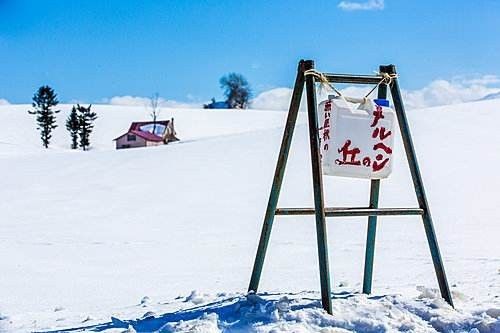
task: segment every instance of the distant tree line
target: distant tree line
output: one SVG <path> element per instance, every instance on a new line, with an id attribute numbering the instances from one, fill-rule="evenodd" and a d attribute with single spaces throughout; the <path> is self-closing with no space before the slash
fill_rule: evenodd
<path id="1" fill-rule="evenodd" d="M 58 127 L 55 114 L 61 111 L 54 109 L 59 103 L 56 92 L 50 87 L 46 85 L 40 87 L 34 95 L 32 104 L 33 110 L 28 110 L 28 114 L 36 115 L 37 128 L 40 132 L 42 144 L 45 148 L 48 148 L 52 137 L 52 131 Z M 78 104 L 72 107 L 72 109 L 66 121 L 66 128 L 70 134 L 71 142 L 71 148 L 76 149 L 80 146 L 83 150 L 87 150 L 90 145 L 90 135 L 94 127 L 93 123 L 97 118 L 97 114 L 91 111 L 91 105 L 85 107 Z"/>

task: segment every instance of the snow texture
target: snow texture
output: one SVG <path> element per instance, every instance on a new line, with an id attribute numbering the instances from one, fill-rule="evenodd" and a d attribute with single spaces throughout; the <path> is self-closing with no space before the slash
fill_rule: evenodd
<path id="1" fill-rule="evenodd" d="M 222 111 L 162 109 L 162 118 L 174 117 L 180 142 L 158 147 L 115 150 L 112 139 L 126 131 L 132 121 L 149 120 L 145 107 L 94 105 L 93 109 L 98 113 L 90 151 L 73 151 L 63 124 L 71 106 L 63 106 L 50 150 L 41 148 L 33 117 L 27 114 L 28 105 L 0 105 L 0 121 L 5 125 L 0 133 L 0 171 L 3 177 L 0 195 L 1 224 L 0 331 L 17 332 L 81 329 L 112 332 L 162 330 L 166 332 L 347 332 L 500 332 L 500 251 L 498 213 L 500 125 L 500 100 L 490 100 L 407 112 L 456 308 L 452 310 L 440 299 L 422 224 L 418 217 L 380 217 L 375 257 L 373 296 L 360 295 L 366 234 L 366 218 L 330 218 L 328 226 L 334 313 L 331 317 L 320 308 L 315 227 L 312 217 L 276 217 L 260 287 L 261 295 L 245 295 L 287 113 L 266 111 Z M 280 200 L 281 206 L 313 206 L 305 113 L 300 114 Z M 381 184 L 381 207 L 409 207 L 417 205 L 400 140 L 395 140 L 393 174 Z M 369 181 L 325 176 L 325 193 L 327 206 L 366 206 L 369 195 Z"/>
<path id="2" fill-rule="evenodd" d="M 198 297 L 194 302 L 192 296 L 198 292 L 193 291 L 191 295 L 167 306 L 182 308 L 180 310 L 158 315 L 150 310 L 136 320 L 122 320 L 114 317 L 108 322 L 95 325 L 87 325 L 66 330 L 66 332 L 92 331 L 105 332 L 205 332 L 209 333 L 224 332 L 458 332 L 498 332 L 500 325 L 498 313 L 488 314 L 488 310 L 472 313 L 455 310 L 440 298 L 434 290 L 421 289 L 421 295 L 415 300 L 404 298 L 399 295 L 373 296 L 343 292 L 333 295 L 333 312 L 331 316 L 322 310 L 318 294 L 313 292 L 304 292 L 293 294 L 266 294 L 262 295 L 248 294 L 206 296 L 201 303 Z"/>

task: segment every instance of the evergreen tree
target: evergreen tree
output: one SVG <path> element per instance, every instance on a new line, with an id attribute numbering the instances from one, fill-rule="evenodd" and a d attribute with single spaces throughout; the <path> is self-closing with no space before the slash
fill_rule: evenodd
<path id="1" fill-rule="evenodd" d="M 77 104 L 78 119 L 79 127 L 78 133 L 80 140 L 79 145 L 83 148 L 84 152 L 90 144 L 89 138 L 94 126 L 93 123 L 97 118 L 97 114 L 95 112 L 91 112 L 91 104 L 87 107 L 81 106 Z"/>
<path id="2" fill-rule="evenodd" d="M 228 75 L 224 76 L 220 79 L 220 84 L 222 89 L 224 89 L 224 93 L 226 97 L 226 102 L 230 108 L 243 109 L 247 107 L 249 100 L 251 96 L 251 90 L 250 86 L 248 82 L 243 75 L 235 73 L 229 73 Z"/>
<path id="3" fill-rule="evenodd" d="M 40 132 L 42 143 L 45 148 L 48 148 L 50 142 L 52 130 L 57 127 L 55 114 L 59 112 L 59 110 L 53 110 L 53 107 L 57 106 L 59 102 L 57 99 L 57 95 L 51 87 L 42 85 L 34 95 L 32 105 L 35 110 L 28 110 L 29 115 L 30 114 L 36 115 L 36 119 L 38 127 L 37 128 Z"/>
<path id="4" fill-rule="evenodd" d="M 71 112 L 66 121 L 66 128 L 70 134 L 71 138 L 71 149 L 77 149 L 78 147 L 78 133 L 80 128 L 80 124 L 78 116 L 76 107 L 74 106 L 73 105 Z"/>

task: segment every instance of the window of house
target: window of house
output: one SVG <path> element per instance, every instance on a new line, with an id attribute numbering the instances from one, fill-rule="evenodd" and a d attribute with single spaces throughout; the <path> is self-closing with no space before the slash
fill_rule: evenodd
<path id="1" fill-rule="evenodd" d="M 136 136 L 132 134 L 128 134 L 127 137 L 127 141 L 136 141 Z"/>

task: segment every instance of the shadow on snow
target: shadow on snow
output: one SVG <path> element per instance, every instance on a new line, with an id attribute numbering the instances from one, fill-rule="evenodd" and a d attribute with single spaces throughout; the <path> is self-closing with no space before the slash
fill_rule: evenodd
<path id="1" fill-rule="evenodd" d="M 301 297 L 302 302 L 298 305 L 291 305 L 288 299 L 284 297 L 277 299 L 267 300 L 262 297 L 267 297 L 279 296 L 279 294 L 263 293 L 258 295 L 252 294 L 225 299 L 195 307 L 164 314 L 159 316 L 132 320 L 122 320 L 112 317 L 110 322 L 87 326 L 49 331 L 45 331 L 42 333 L 71 332 L 79 332 L 83 331 L 100 332 L 111 329 L 126 329 L 130 326 L 134 328 L 136 332 L 169 332 L 172 328 L 169 324 L 188 321 L 192 320 L 201 319 L 211 314 L 216 314 L 220 322 L 219 324 L 224 332 L 238 332 L 245 331 L 254 324 L 267 324 L 277 320 L 275 316 L 276 311 L 280 312 L 291 311 L 313 308 L 321 309 L 321 304 L 320 300 L 313 298 Z M 335 299 L 352 297 L 356 294 L 347 293 L 337 293 L 332 297 Z M 373 299 L 377 299 L 384 296 L 378 296 L 369 298 Z"/>

